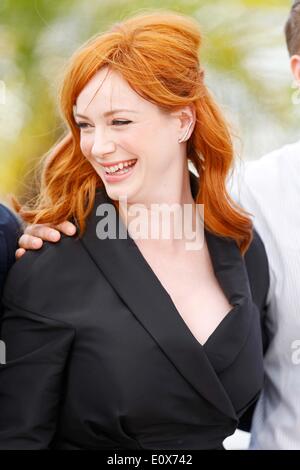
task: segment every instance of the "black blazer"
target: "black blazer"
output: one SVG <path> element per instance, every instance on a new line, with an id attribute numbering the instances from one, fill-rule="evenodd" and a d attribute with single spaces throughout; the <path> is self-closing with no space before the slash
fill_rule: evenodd
<path id="1" fill-rule="evenodd" d="M 9 269 L 13 263 L 15 258 L 15 251 L 17 247 L 17 241 L 19 236 L 21 232 L 21 228 L 19 223 L 17 219 L 9 209 L 1 204 L 0 205 L 0 297 L 1 295 L 5 278 Z"/>
<path id="2" fill-rule="evenodd" d="M 103 202 L 111 202 L 104 191 L 98 191 L 94 209 L 88 221 L 87 229 L 82 239 L 63 237 L 59 244 L 45 243 L 41 250 L 28 253 L 15 263 L 9 274 L 4 294 L 4 312 L 1 335 L 7 346 L 7 363 L 0 367 L 0 449 L 220 449 L 224 439 L 235 431 L 241 415 L 257 398 L 263 383 L 263 352 L 260 325 L 260 314 L 264 309 L 268 283 L 268 267 L 262 243 L 256 234 L 248 255 L 254 263 L 250 263 L 250 286 L 246 266 L 235 242 L 205 232 L 216 277 L 233 308 L 203 346 L 194 337 L 180 315 L 170 297 L 144 258 L 131 237 L 101 240 L 96 237 L 96 226 L 100 219 L 96 214 L 96 207 Z M 192 191 L 196 194 L 198 180 L 191 173 Z"/>

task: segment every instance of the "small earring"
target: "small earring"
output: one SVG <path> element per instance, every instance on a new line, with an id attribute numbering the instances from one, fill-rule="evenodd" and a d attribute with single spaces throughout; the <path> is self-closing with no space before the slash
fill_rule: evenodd
<path id="1" fill-rule="evenodd" d="M 186 131 L 183 137 L 182 137 L 178 140 L 178 144 L 179 143 L 183 142 L 186 138 L 189 132 L 190 128 L 192 124 L 192 122 L 190 122 L 190 123 L 187 130 Z"/>

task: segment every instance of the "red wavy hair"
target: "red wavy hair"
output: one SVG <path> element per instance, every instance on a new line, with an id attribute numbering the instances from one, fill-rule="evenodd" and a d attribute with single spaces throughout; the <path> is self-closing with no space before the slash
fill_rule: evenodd
<path id="1" fill-rule="evenodd" d="M 76 222 L 81 237 L 85 229 L 86 219 L 93 207 L 96 189 L 104 184 L 80 150 L 80 131 L 75 124 L 73 113 L 73 107 L 80 92 L 97 71 L 106 64 L 121 74 L 136 93 L 167 111 L 172 111 L 183 106 L 193 104 L 196 112 L 196 124 L 187 146 L 187 157 L 192 162 L 200 177 L 199 191 L 196 198 L 196 202 L 205 206 L 205 227 L 214 234 L 235 239 L 243 255 L 246 251 L 252 239 L 252 222 L 248 214 L 232 200 L 226 190 L 226 180 L 233 163 L 234 155 L 232 141 L 228 126 L 204 83 L 199 61 L 199 51 L 202 39 L 198 24 L 193 18 L 173 12 L 165 11 L 155 11 L 151 13 L 138 13 L 117 24 L 107 31 L 93 37 L 75 52 L 68 63 L 60 91 L 60 101 L 62 113 L 69 129 L 67 133 L 48 153 L 44 159 L 40 191 L 34 203 L 30 207 L 22 206 L 15 200 L 14 206 L 25 222 L 32 223 L 43 223 L 55 225 L 65 220 L 72 220 Z M 205 160 L 205 171 L 202 167 L 201 155 Z M 113 201 L 117 209 L 119 203 Z"/>

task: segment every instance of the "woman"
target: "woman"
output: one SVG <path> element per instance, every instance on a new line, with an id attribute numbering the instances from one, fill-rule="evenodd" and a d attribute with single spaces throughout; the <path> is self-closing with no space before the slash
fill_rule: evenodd
<path id="1" fill-rule="evenodd" d="M 93 38 L 73 55 L 66 71 L 61 92 L 62 110 L 70 131 L 46 159 L 40 195 L 35 208 L 18 207 L 26 222 L 55 225 L 69 219 L 77 225 L 77 237 L 63 237 L 59 244 L 45 244 L 40 251 L 26 253 L 11 269 L 5 288 L 1 336 L 7 347 L 7 363 L 0 370 L 0 448 L 56 449 L 223 449 L 222 441 L 236 430 L 240 417 L 257 398 L 263 383 L 263 349 L 260 326 L 268 287 L 268 267 L 264 249 L 247 214 L 230 200 L 225 188 L 225 182 L 233 162 L 232 142 L 225 121 L 207 90 L 199 64 L 198 51 L 201 41 L 197 23 L 190 18 L 175 13 L 162 11 L 134 16 Z M 133 238 L 136 209 L 143 209 L 142 223 L 155 220 L 162 207 L 176 204 L 178 214 L 185 205 L 192 209 L 190 222 L 197 218 L 197 204 L 205 204 L 205 222 L 202 249 L 187 249 L 188 237 L 176 238 L 176 223 L 167 238 Z M 189 171 L 188 161 L 194 165 L 198 176 Z M 202 232 L 196 223 L 196 235 Z"/>

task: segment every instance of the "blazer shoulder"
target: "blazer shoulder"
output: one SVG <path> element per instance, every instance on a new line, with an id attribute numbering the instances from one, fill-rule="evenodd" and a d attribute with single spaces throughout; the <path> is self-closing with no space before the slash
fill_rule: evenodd
<path id="1" fill-rule="evenodd" d="M 0 203 L 0 295 L 1 295 L 6 276 L 10 268 L 13 264 L 15 260 L 15 252 L 17 248 L 17 241 L 21 233 L 21 225 L 18 220 L 16 216 L 6 207 Z"/>
<path id="2" fill-rule="evenodd" d="M 72 273 L 82 267 L 83 253 L 84 249 L 78 238 L 66 236 L 62 234 L 60 241 L 55 243 L 48 242 L 44 242 L 42 248 L 38 250 L 29 250 L 19 259 L 15 262 L 9 271 L 7 277 L 4 287 L 3 296 L 5 302 L 12 302 L 29 310 L 34 309 L 34 305 L 38 303 L 41 297 L 48 298 L 55 295 L 60 290 L 66 287 L 62 281 L 72 280 Z"/>
<path id="3" fill-rule="evenodd" d="M 21 224 L 17 217 L 4 205 L 0 204 L 0 231 L 3 235 L 6 241 L 6 244 L 9 249 L 11 246 L 15 247 L 17 240 L 21 233 Z"/>
<path id="4" fill-rule="evenodd" d="M 0 204 L 0 228 L 2 229 L 13 227 L 13 228 L 22 226 L 19 220 L 16 215 L 5 206 L 2 204 Z"/>
<path id="5" fill-rule="evenodd" d="M 244 257 L 249 279 L 252 296 L 254 301 L 260 310 L 265 308 L 270 283 L 269 270 L 269 265 L 266 250 L 263 242 L 258 232 L 254 228 L 253 233 L 253 239 Z"/>

